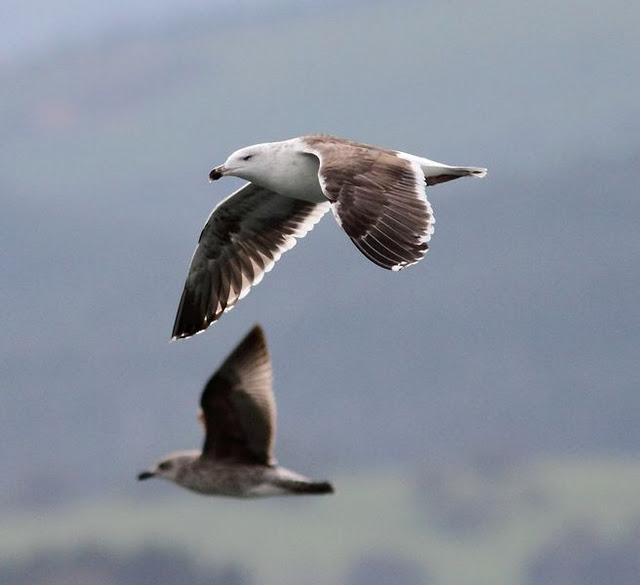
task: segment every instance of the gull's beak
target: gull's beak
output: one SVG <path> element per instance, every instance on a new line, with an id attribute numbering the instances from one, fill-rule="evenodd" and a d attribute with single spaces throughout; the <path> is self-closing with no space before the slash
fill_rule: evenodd
<path id="1" fill-rule="evenodd" d="M 137 477 L 138 480 L 141 481 L 149 479 L 154 477 L 156 475 L 152 472 L 148 471 L 144 471 L 140 473 L 139 473 Z"/>
<path id="2" fill-rule="evenodd" d="M 226 170 L 224 164 L 218 166 L 211 170 L 209 174 L 209 179 L 210 181 L 214 181 L 219 179 L 225 174 Z"/>

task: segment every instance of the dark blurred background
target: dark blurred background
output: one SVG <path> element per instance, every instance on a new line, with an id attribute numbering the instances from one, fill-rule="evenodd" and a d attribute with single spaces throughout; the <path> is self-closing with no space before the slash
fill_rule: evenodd
<path id="1" fill-rule="evenodd" d="M 638 178 L 640 158 L 640 7 L 630 2 L 383 1 L 131 0 L 125 3 L 8 0 L 0 24 L 0 167 L 2 278 L 0 453 L 0 582 L 10 585 L 249 584 L 446 585 L 637 585 L 640 568 L 640 350 L 640 248 Z M 214 204 L 241 183 L 231 179 L 208 185 L 207 172 L 239 146 L 323 131 L 452 163 L 490 167 L 485 181 L 461 180 L 428 190 L 438 223 L 426 261 L 397 275 L 381 270 L 361 257 L 329 215 L 281 261 L 259 287 L 205 334 L 183 342 L 168 341 L 187 265 L 201 227 Z M 134 474 L 170 449 L 197 447 L 202 439 L 195 418 L 199 389 L 213 370 L 254 322 L 263 323 L 272 348 L 279 412 L 279 461 L 312 476 L 333 478 L 339 491 L 333 498 L 248 502 L 199 498 L 162 483 L 137 485 Z"/>

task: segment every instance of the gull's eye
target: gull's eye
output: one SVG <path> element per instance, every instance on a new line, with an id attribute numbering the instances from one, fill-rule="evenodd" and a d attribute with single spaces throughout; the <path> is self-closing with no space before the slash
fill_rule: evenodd
<path id="1" fill-rule="evenodd" d="M 160 470 L 165 471 L 169 470 L 171 467 L 172 466 L 170 461 L 166 461 L 159 464 L 158 467 Z"/>
<path id="2" fill-rule="evenodd" d="M 243 161 L 247 161 L 253 158 L 253 154 L 250 154 L 243 157 L 242 158 Z"/>

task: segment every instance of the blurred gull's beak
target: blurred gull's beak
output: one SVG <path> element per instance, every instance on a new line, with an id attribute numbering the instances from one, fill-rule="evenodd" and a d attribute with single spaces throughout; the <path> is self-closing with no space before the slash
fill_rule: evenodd
<path id="1" fill-rule="evenodd" d="M 218 166 L 211 170 L 209 174 L 209 179 L 210 181 L 214 181 L 220 179 L 224 174 L 226 170 L 224 164 Z"/>
<path id="2" fill-rule="evenodd" d="M 152 478 L 156 475 L 152 472 L 148 471 L 142 471 L 136 478 L 140 481 L 146 480 L 150 478 Z"/>

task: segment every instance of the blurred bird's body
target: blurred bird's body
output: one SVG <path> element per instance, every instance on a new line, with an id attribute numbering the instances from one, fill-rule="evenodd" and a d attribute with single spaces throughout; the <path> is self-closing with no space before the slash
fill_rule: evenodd
<path id="1" fill-rule="evenodd" d="M 330 483 L 322 481 L 318 482 L 280 466 L 257 465 L 219 462 L 205 457 L 198 451 L 175 453 L 171 457 L 173 465 L 162 473 L 154 472 L 153 476 L 158 476 L 171 481 L 184 488 L 203 495 L 214 495 L 247 498 L 286 495 L 332 493 L 333 489 Z"/>
<path id="2" fill-rule="evenodd" d="M 285 495 L 326 494 L 334 492 L 332 485 L 325 481 L 315 481 L 278 465 L 274 457 L 276 410 L 273 394 L 271 364 L 263 332 L 257 325 L 241 342 L 209 380 L 202 393 L 200 419 L 205 428 L 205 441 L 201 451 L 194 450 L 171 453 L 153 469 L 138 474 L 138 480 L 144 480 L 156 477 L 171 481 L 182 487 L 201 494 L 247 498 Z"/>

